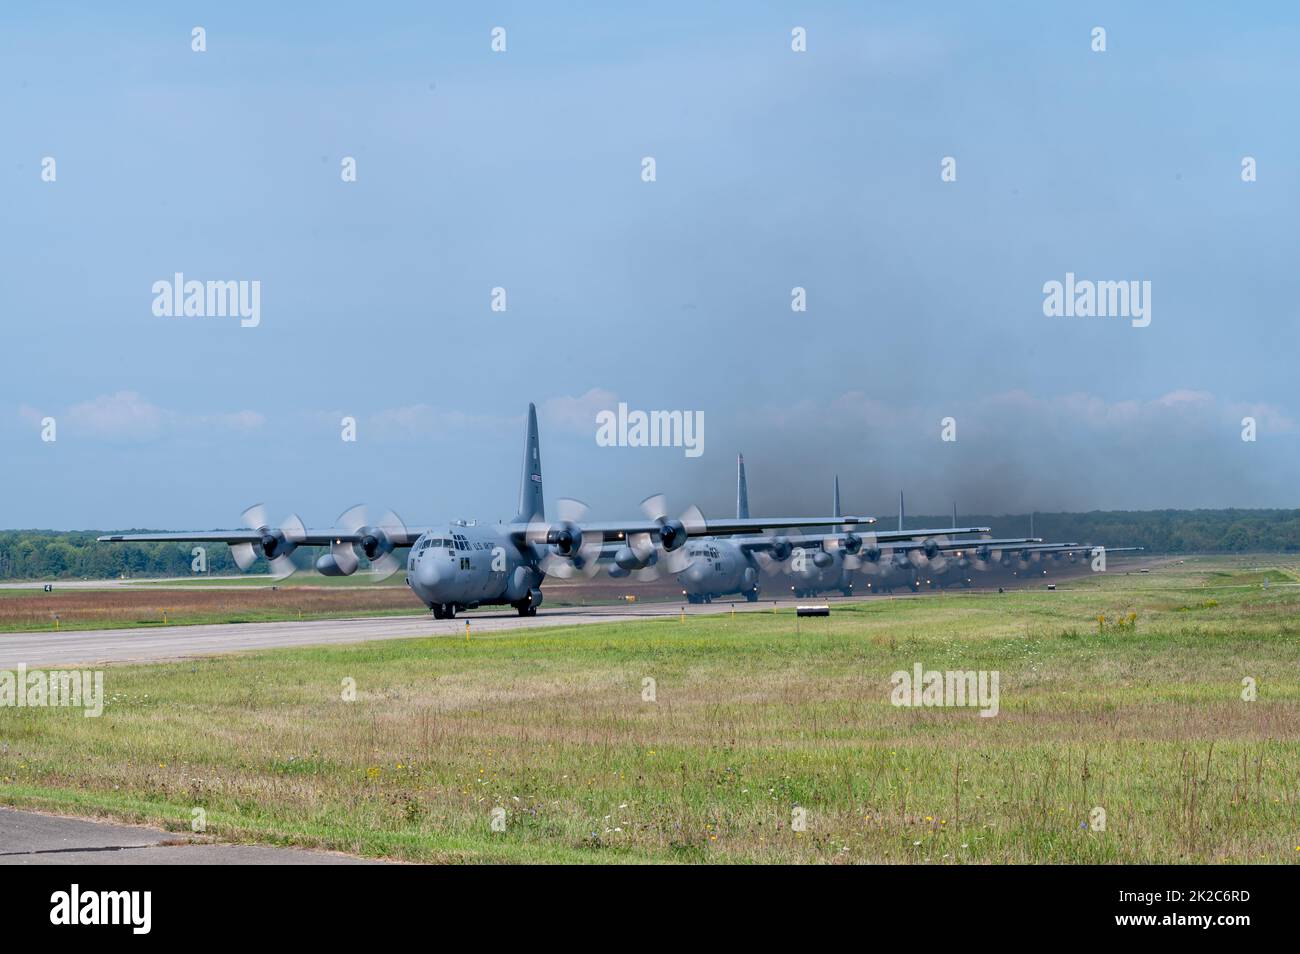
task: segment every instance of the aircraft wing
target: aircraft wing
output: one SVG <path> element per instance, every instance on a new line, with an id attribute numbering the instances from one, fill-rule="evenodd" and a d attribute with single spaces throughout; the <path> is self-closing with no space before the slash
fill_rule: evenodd
<path id="1" fill-rule="evenodd" d="M 1098 544 L 1043 544 L 1039 546 L 1031 546 L 1024 548 L 1032 552 L 1090 552 L 1095 549 L 1103 549 L 1107 553 L 1138 551 L 1143 551 L 1145 547 L 1111 547 Z"/>
<path id="2" fill-rule="evenodd" d="M 850 532 L 857 533 L 865 543 L 891 543 L 895 541 L 909 541 L 909 539 L 929 539 L 935 537 L 950 537 L 954 534 L 969 533 L 989 533 L 993 529 L 988 526 L 946 526 L 942 528 L 930 530 L 873 530 L 868 526 L 857 526 L 845 523 L 845 517 L 840 517 L 840 533 L 812 534 L 795 534 L 818 546 L 823 540 L 838 537 Z M 821 526 L 824 524 L 812 524 L 808 521 L 803 521 L 800 527 Z M 788 540 L 794 542 L 794 535 L 784 534 Z M 762 519 L 753 522 L 766 522 Z"/>
<path id="3" fill-rule="evenodd" d="M 895 532 L 892 540 L 877 539 L 876 545 L 881 549 L 891 551 L 904 551 L 927 548 L 927 544 L 940 551 L 947 552 L 987 547 L 997 549 L 1021 544 L 1041 542 L 1041 538 L 1021 538 L 993 539 L 977 538 L 961 540 L 900 539 Z M 842 539 L 843 534 L 813 534 L 785 538 L 792 547 L 820 548 L 828 541 Z M 776 548 L 775 537 L 770 535 L 760 538 L 739 541 L 743 549 L 753 551 L 764 551 Z M 871 546 L 871 540 L 863 540 L 863 547 Z M 954 532 L 950 527 L 948 532 Z"/>
<path id="4" fill-rule="evenodd" d="M 956 534 L 987 533 L 991 531 L 991 527 L 951 527 L 950 528 L 924 529 L 893 531 L 880 531 L 868 530 L 867 535 L 873 538 L 878 543 L 949 536 Z"/>
<path id="5" fill-rule="evenodd" d="M 239 530 L 197 532 L 186 531 L 178 532 L 109 534 L 97 537 L 98 542 L 200 542 L 236 544 L 243 543 L 257 544 L 263 541 L 265 533 L 260 530 L 243 529 Z M 358 532 L 346 532 L 333 529 L 307 529 L 300 535 L 293 534 L 293 542 L 300 546 L 328 546 L 332 543 L 360 543 L 368 535 Z M 405 547 L 413 545 L 427 528 L 404 528 L 400 530 L 385 528 L 385 532 L 394 547 Z"/>
<path id="6" fill-rule="evenodd" d="M 758 532 L 774 528 L 805 528 L 841 526 L 857 529 L 869 527 L 876 519 L 869 517 L 840 516 L 811 518 L 803 517 L 756 518 L 708 520 L 677 525 L 688 537 L 721 536 Z M 607 522 L 575 521 L 575 525 L 583 535 L 598 535 L 605 540 L 620 540 L 637 535 L 655 536 L 676 522 L 663 523 L 645 518 L 637 520 Z M 561 521 L 539 521 L 536 526 L 520 523 L 511 524 L 511 534 L 522 542 L 532 533 L 535 543 L 550 542 L 547 538 L 561 531 L 563 526 Z"/>

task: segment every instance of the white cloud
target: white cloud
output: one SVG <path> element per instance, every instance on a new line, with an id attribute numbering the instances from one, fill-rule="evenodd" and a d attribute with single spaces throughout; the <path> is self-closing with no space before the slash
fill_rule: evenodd
<path id="1" fill-rule="evenodd" d="M 170 410 L 153 403 L 135 391 L 122 390 L 74 404 L 63 409 L 38 409 L 25 405 L 20 407 L 19 416 L 26 423 L 35 425 L 46 416 L 54 417 L 58 423 L 60 437 L 87 438 L 111 442 L 143 443 L 178 434 L 205 431 L 249 431 L 258 429 L 265 423 L 261 413 L 249 410 L 208 414 L 199 414 Z"/>

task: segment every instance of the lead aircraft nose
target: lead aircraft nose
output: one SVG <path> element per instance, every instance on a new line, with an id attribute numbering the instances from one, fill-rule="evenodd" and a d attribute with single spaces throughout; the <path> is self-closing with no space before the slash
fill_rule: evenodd
<path id="1" fill-rule="evenodd" d="M 433 560 L 426 558 L 418 563 L 415 574 L 416 582 L 421 586 L 425 588 L 432 588 L 437 585 L 440 579 L 440 575 L 438 569 Z"/>

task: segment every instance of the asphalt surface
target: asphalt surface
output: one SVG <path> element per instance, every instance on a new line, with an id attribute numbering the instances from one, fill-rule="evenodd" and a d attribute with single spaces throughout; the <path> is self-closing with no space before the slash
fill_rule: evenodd
<path id="1" fill-rule="evenodd" d="M 507 630 L 629 621 L 657 617 L 676 617 L 683 609 L 688 615 L 730 612 L 731 603 L 721 601 L 702 605 L 650 603 L 595 607 L 541 609 L 536 617 L 519 617 L 514 611 L 473 613 L 450 621 L 436 621 L 431 616 L 375 617 L 328 620 L 213 624 L 177 626 L 161 629 L 118 629 L 0 634 L 0 669 L 12 669 L 22 662 L 29 667 L 164 661 L 247 650 L 314 645 L 342 644 L 385 639 L 438 636 L 465 638 L 465 621 L 470 622 L 470 635 Z M 773 600 L 750 604 L 743 600 L 734 604 L 736 612 L 771 611 Z M 777 601 L 779 606 L 838 602 L 822 598 L 815 600 Z"/>
<path id="2" fill-rule="evenodd" d="M 53 585 L 56 589 L 95 590 L 125 588 L 147 589 L 154 585 L 179 586 L 191 585 L 214 589 L 247 589 L 246 580 L 273 582 L 273 577 L 261 574 L 245 574 L 247 575 L 211 577 L 205 576 L 178 578 L 143 578 L 92 580 L 14 581 L 0 582 L 0 590 L 23 590 L 42 591 L 46 585 Z"/>
<path id="3" fill-rule="evenodd" d="M 169 832 L 155 828 L 117 824 L 4 808 L 0 808 L 0 865 L 182 865 L 186 864 L 227 865 L 365 864 L 378 862 L 333 853 L 250 845 L 228 845 L 200 841 L 184 833 Z"/>

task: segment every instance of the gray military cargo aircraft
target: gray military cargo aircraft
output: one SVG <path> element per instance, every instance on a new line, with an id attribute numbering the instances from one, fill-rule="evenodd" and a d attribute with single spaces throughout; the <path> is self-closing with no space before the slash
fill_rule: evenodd
<path id="1" fill-rule="evenodd" d="M 1143 551 L 1145 547 L 1113 547 L 1098 545 L 1070 543 L 1041 543 L 1043 544 L 1010 547 L 1001 554 L 1000 565 L 1006 568 L 1018 566 L 1023 568 L 1048 556 L 1057 561 L 1067 557 L 1070 563 L 1077 562 L 1080 558 L 1089 559 L 1103 553 L 1107 555 L 1115 553 Z"/>
<path id="2" fill-rule="evenodd" d="M 852 595 L 854 570 L 860 569 L 879 578 L 880 586 L 874 580 L 868 583 L 868 589 L 891 591 L 895 585 L 907 585 L 914 591 L 919 590 L 922 581 L 930 585 L 950 567 L 983 554 L 985 559 L 1003 546 L 1038 543 L 1038 537 L 993 539 L 986 536 L 971 538 L 969 534 L 988 534 L 989 527 L 957 527 L 955 508 L 953 525 L 949 528 L 904 530 L 903 496 L 900 491 L 898 532 L 871 531 L 867 534 L 868 544 L 852 554 L 834 546 L 828 549 L 832 559 L 793 561 L 789 570 L 794 582 L 791 588 L 797 597 L 810 597 L 829 590 L 838 590 L 846 596 Z M 835 478 L 833 512 L 841 512 L 839 481 Z"/>
<path id="3" fill-rule="evenodd" d="M 852 571 L 865 561 L 878 561 L 884 551 L 930 553 L 932 558 L 954 543 L 933 539 L 936 534 L 987 532 L 987 527 L 947 528 L 939 531 L 920 529 L 896 532 L 855 532 L 844 522 L 833 532 L 808 534 L 790 532 L 738 535 L 721 539 L 705 538 L 688 544 L 689 566 L 677 576 L 690 603 L 706 602 L 735 593 L 755 602 L 760 594 L 760 569 L 772 574 L 785 573 L 797 579 L 793 588 L 798 596 L 811 595 L 818 590 L 839 589 L 847 595 L 852 594 Z M 737 458 L 737 519 L 749 519 L 747 481 L 742 454 Z M 841 515 L 838 481 L 836 477 L 833 516 Z M 629 574 L 615 558 L 614 576 Z"/>
<path id="4" fill-rule="evenodd" d="M 614 541 L 616 566 L 625 571 L 685 572 L 700 555 L 691 553 L 690 538 L 707 537 L 715 547 L 723 535 L 755 532 L 770 528 L 870 525 L 875 519 L 857 517 L 736 519 L 708 523 L 694 506 L 678 518 L 669 517 L 658 495 L 643 502 L 644 518 L 618 522 L 586 522 L 586 507 L 574 500 L 558 500 L 556 521 L 545 518 L 537 418 L 534 405 L 529 405 L 517 514 L 509 523 L 454 522 L 432 528 L 408 528 L 392 513 L 371 524 L 363 507 L 353 507 L 340 518 L 338 527 L 309 531 L 295 515 L 273 527 L 260 506 L 244 512 L 247 529 L 234 531 L 120 534 L 99 537 L 106 542 L 218 542 L 228 544 L 240 569 L 247 569 L 261 556 L 269 560 L 273 575 L 283 577 L 296 570 L 289 554 L 302 545 L 330 548 L 315 561 L 318 572 L 335 577 L 355 573 L 362 555 L 370 561 L 378 578 L 388 577 L 402 565 L 393 551 L 410 547 L 405 564 L 407 585 L 439 619 L 453 618 L 458 610 L 488 605 L 510 605 L 521 615 L 535 615 L 542 600 L 541 585 L 546 576 L 593 575 L 608 541 Z"/>

